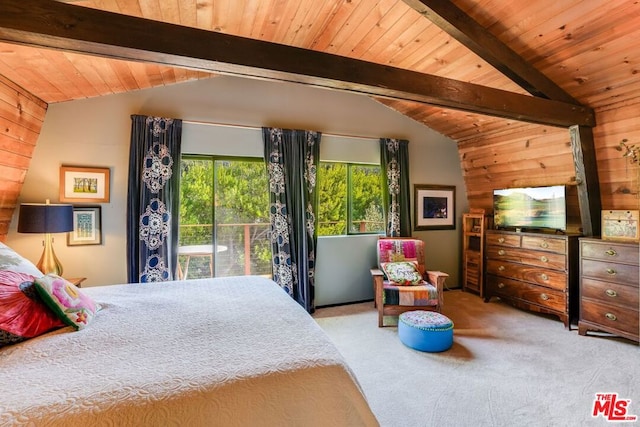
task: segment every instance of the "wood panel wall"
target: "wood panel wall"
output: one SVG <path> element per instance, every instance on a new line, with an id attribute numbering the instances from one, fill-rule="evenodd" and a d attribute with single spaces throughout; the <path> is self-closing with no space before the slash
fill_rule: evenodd
<path id="1" fill-rule="evenodd" d="M 571 185 L 576 183 L 569 133 L 566 129 L 524 124 L 515 124 L 505 129 L 481 134 L 469 139 L 459 142 L 458 146 L 461 164 L 464 173 L 470 207 L 475 208 L 483 208 L 487 212 L 492 212 L 493 189 L 516 187 L 554 185 L 562 184 Z"/>
<path id="2" fill-rule="evenodd" d="M 568 231 L 578 232 L 580 228 L 580 221 L 575 172 L 570 137 L 568 129 L 520 123 L 510 123 L 502 129 L 490 130 L 459 142 L 458 148 L 465 181 L 470 208 L 482 208 L 490 216 L 493 212 L 493 190 L 503 188 L 554 185 L 568 185 Z"/>
<path id="3" fill-rule="evenodd" d="M 488 128 L 470 137 L 461 136 L 458 147 L 471 208 L 483 208 L 488 212 L 492 212 L 492 189 L 497 188 L 565 184 L 574 185 L 576 181 L 568 129 L 548 127 L 503 121 L 502 128 Z M 619 146 L 622 141 L 640 147 L 640 97 L 632 101 L 595 110 L 598 124 L 594 129 L 594 140 L 603 209 L 640 209 L 640 165 L 630 163 Z"/>
<path id="4" fill-rule="evenodd" d="M 458 147 L 470 208 L 483 208 L 487 213 L 492 214 L 492 189 L 525 186 L 564 185 L 575 186 L 576 179 L 568 129 L 502 121 L 501 128 L 492 126 L 472 136 L 459 135 Z M 594 138 L 602 203 L 602 209 L 640 209 L 640 165 L 631 163 L 622 153 L 620 142 L 640 146 L 640 121 L 637 114 L 640 109 L 640 97 L 633 101 L 612 105 L 596 110 L 598 125 L 594 129 Z M 569 225 L 574 232 L 579 222 L 579 207 L 572 193 L 568 212 L 574 223 Z"/>
<path id="5" fill-rule="evenodd" d="M 13 214 L 17 206 L 17 202 L 43 123 L 47 109 L 47 104 L 4 77 L 0 75 L 0 241 L 5 241 Z"/>
<path id="6" fill-rule="evenodd" d="M 577 184 L 569 131 L 565 128 L 538 125 L 458 111 L 427 107 L 414 103 L 377 98 L 378 101 L 451 138 L 457 143 L 470 208 L 482 208 L 489 215 L 493 214 L 493 189 L 527 186 L 566 185 L 573 187 Z M 629 209 L 640 210 L 640 165 L 630 163 L 619 146 L 623 142 L 640 147 L 640 96 L 595 108 L 597 125 L 594 129 L 594 138 L 602 205 L 602 209 Z M 569 207 L 570 230 L 574 229 L 580 221 L 578 204 L 573 195 Z"/>
<path id="7" fill-rule="evenodd" d="M 621 141 L 640 148 L 640 96 L 627 101 L 621 102 L 596 109 L 596 116 L 599 124 L 594 130 L 594 137 L 600 182 L 603 209 L 640 209 L 640 165 L 631 163 L 628 158 L 624 158 L 620 146 Z"/>

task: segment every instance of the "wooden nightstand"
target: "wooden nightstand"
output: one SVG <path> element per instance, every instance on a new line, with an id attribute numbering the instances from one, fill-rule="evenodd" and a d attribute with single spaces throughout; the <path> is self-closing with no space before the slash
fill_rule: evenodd
<path id="1" fill-rule="evenodd" d="M 84 277 L 81 277 L 77 278 L 66 278 L 64 279 L 71 283 L 80 288 L 81 286 L 82 288 L 82 283 L 87 279 Z"/>

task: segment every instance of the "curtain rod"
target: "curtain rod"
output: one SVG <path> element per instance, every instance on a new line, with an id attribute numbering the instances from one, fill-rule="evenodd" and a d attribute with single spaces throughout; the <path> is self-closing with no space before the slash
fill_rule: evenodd
<path id="1" fill-rule="evenodd" d="M 197 125 L 212 126 L 216 126 L 243 129 L 260 130 L 263 128 L 258 126 L 246 125 L 232 124 L 212 122 L 189 120 L 182 120 L 183 123 Z M 379 140 L 379 138 L 358 136 L 342 134 L 338 134 L 328 133 L 321 132 L 323 136 L 329 136 L 336 137 L 357 139 L 374 140 Z"/>

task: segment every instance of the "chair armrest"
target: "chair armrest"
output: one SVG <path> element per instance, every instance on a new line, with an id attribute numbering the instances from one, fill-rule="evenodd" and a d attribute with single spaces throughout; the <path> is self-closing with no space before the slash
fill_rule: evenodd
<path id="1" fill-rule="evenodd" d="M 438 304 L 442 307 L 444 303 L 444 287 L 446 279 L 450 276 L 446 273 L 438 271 L 426 271 L 427 281 L 431 284 L 436 287 L 438 294 Z"/>
<path id="2" fill-rule="evenodd" d="M 383 297 L 383 287 L 384 273 L 380 269 L 376 268 L 370 269 L 373 281 L 374 299 L 374 307 L 382 307 L 383 305 L 382 301 Z"/>
<path id="3" fill-rule="evenodd" d="M 384 274 L 381 270 L 376 268 L 371 268 L 370 271 L 372 276 L 384 276 Z"/>

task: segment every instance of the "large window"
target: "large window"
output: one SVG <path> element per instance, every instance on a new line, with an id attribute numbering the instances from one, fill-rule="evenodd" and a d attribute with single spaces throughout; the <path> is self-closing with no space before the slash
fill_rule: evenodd
<path id="1" fill-rule="evenodd" d="M 188 279 L 216 276 L 251 275 L 271 276 L 271 264 L 268 179 L 263 159 L 184 155 L 181 160 L 179 260 L 181 276 Z M 318 177 L 319 205 L 318 210 L 318 236 L 328 236 L 367 233 L 383 233 L 385 226 L 382 201 L 380 166 L 375 165 L 333 162 L 321 162 Z"/>
<path id="2" fill-rule="evenodd" d="M 321 162 L 318 174 L 319 201 L 318 214 L 318 236 L 326 236 L 365 233 L 383 233 L 385 229 L 385 223 L 383 210 L 381 176 L 381 167 L 376 165 L 330 162 Z"/>
<path id="3" fill-rule="evenodd" d="M 268 196 L 268 181 L 263 159 L 205 157 L 201 156 L 183 156 L 181 163 L 179 263 L 184 278 L 190 279 L 213 276 L 254 275 L 271 275 L 271 256 L 269 239 Z"/>

